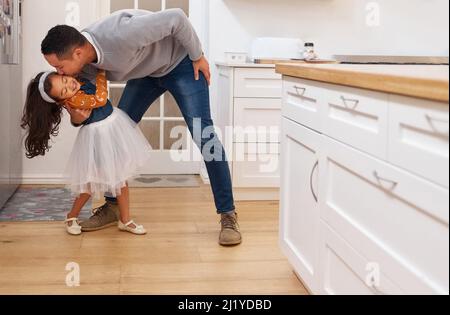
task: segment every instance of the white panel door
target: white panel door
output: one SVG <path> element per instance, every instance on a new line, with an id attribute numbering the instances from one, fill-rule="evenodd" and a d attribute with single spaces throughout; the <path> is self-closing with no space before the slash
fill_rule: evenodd
<path id="1" fill-rule="evenodd" d="M 325 159 L 322 169 L 320 193 L 321 197 L 321 213 L 324 220 L 368 261 L 378 264 L 381 271 L 401 288 L 407 294 L 448 294 L 449 286 L 449 193 L 447 189 L 432 183 L 336 141 L 326 137 L 323 152 Z"/>
<path id="2" fill-rule="evenodd" d="M 380 271 L 382 270 L 377 270 L 377 265 L 367 259 L 353 248 L 324 222 L 321 222 L 320 237 L 320 294 L 327 295 L 400 295 L 405 293 Z"/>
<path id="3" fill-rule="evenodd" d="M 281 194 L 280 235 L 282 248 L 295 270 L 312 292 L 317 292 L 318 286 L 317 278 L 318 270 L 318 258 L 319 208 L 318 197 L 319 173 L 319 154 L 321 139 L 319 134 L 308 129 L 283 117 L 282 127 L 283 131 L 282 144 L 282 157 Z"/>

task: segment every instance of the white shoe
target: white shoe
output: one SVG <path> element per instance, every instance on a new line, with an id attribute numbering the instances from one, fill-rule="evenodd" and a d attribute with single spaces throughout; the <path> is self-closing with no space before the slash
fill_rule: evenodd
<path id="1" fill-rule="evenodd" d="M 70 218 L 72 219 L 67 219 L 65 220 L 66 228 L 67 232 L 71 235 L 81 235 L 82 233 L 81 226 L 80 226 L 77 218 Z M 71 223 L 73 224 L 68 224 Z"/>
<path id="2" fill-rule="evenodd" d="M 148 233 L 142 225 L 138 225 L 132 220 L 125 224 L 122 223 L 121 220 L 119 220 L 118 225 L 119 230 L 129 232 L 133 234 L 140 235 L 144 235 Z M 136 228 L 131 227 L 133 224 L 135 227 Z"/>

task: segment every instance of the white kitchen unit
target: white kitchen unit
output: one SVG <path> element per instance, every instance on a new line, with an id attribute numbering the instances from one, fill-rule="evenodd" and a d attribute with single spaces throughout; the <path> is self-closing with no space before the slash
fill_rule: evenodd
<path id="1" fill-rule="evenodd" d="M 313 294 L 449 294 L 449 114 L 448 95 L 440 100 L 399 95 L 380 90 L 334 84 L 303 78 L 301 71 L 297 77 L 285 75 L 283 81 L 283 118 L 282 122 L 280 244 L 298 276 Z M 386 83 L 387 87 L 391 83 L 388 77 Z"/>
<path id="2" fill-rule="evenodd" d="M 220 134 L 228 155 L 234 190 L 236 200 L 279 200 L 280 174 L 279 165 L 282 93 L 282 84 L 281 75 L 275 72 L 275 65 L 249 64 L 235 64 L 217 63 L 219 72 L 218 85 L 218 97 L 216 125 L 220 130 Z"/>

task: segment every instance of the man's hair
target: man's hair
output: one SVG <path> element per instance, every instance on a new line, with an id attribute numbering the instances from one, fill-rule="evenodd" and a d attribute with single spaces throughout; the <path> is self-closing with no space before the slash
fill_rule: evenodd
<path id="1" fill-rule="evenodd" d="M 63 59 L 70 56 L 69 55 L 74 49 L 85 45 L 87 41 L 85 37 L 76 29 L 70 26 L 66 25 L 58 25 L 49 30 L 47 35 L 44 39 L 41 44 L 41 52 L 45 55 L 56 54 L 59 59 Z"/>

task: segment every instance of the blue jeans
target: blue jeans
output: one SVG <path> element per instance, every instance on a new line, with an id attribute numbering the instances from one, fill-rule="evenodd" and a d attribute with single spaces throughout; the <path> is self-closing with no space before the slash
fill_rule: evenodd
<path id="1" fill-rule="evenodd" d="M 194 119 L 201 123 L 201 130 L 213 128 L 213 123 L 210 110 L 209 88 L 205 76 L 200 71 L 200 80 L 196 81 L 194 75 L 193 63 L 187 56 L 177 67 L 164 77 L 158 78 L 147 77 L 128 81 L 118 107 L 129 115 L 136 123 L 140 122 L 151 105 L 162 95 L 167 91 L 171 93 L 175 99 L 185 120 L 191 135 L 194 135 Z M 224 148 L 214 132 L 207 132 L 207 137 L 194 137 L 194 141 L 201 151 L 203 155 L 209 176 L 218 214 L 235 210 L 230 171 Z M 211 160 L 211 154 L 215 150 L 221 150 Z M 106 200 L 112 202 L 118 201 L 105 195 Z M 204 152 L 205 144 L 211 152 Z"/>

